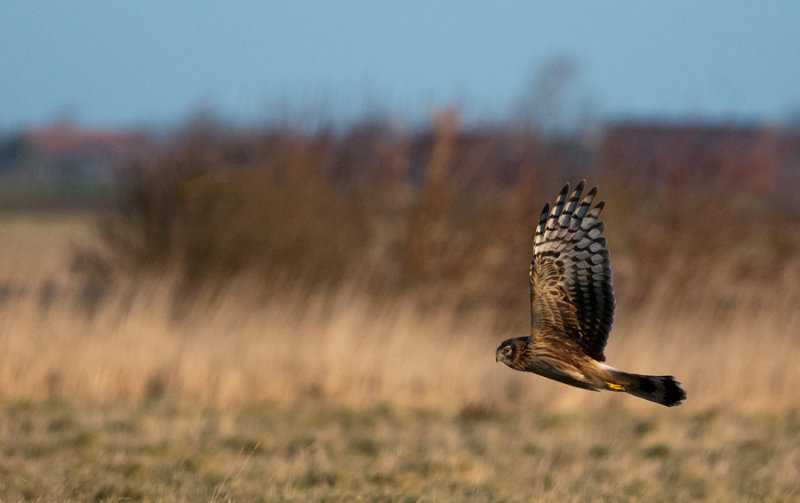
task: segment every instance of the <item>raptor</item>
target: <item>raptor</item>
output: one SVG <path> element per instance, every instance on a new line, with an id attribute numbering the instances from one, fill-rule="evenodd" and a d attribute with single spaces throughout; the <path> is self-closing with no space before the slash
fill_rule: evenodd
<path id="1" fill-rule="evenodd" d="M 530 267 L 531 329 L 529 336 L 509 339 L 502 342 L 496 351 L 496 360 L 516 370 L 530 372 L 573 386 L 590 390 L 608 390 L 625 393 L 667 406 L 679 405 L 686 397 L 686 393 L 672 376 L 641 375 L 618 370 L 605 363 L 604 351 L 613 321 L 615 304 L 609 255 L 603 235 L 604 225 L 599 219 L 605 202 L 594 203 L 597 193 L 596 187 L 584 193 L 585 181 L 581 181 L 570 194 L 569 183 L 562 189 L 554 205 L 546 204 L 540 216 L 533 243 L 533 259 Z"/>

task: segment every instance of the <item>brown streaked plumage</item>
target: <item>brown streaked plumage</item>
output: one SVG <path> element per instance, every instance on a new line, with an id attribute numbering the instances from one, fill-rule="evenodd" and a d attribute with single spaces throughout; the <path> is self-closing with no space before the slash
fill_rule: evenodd
<path id="1" fill-rule="evenodd" d="M 601 201 L 592 207 L 597 191 L 596 186 L 584 194 L 585 181 L 581 181 L 570 195 L 569 183 L 562 189 L 554 206 L 545 205 L 535 233 L 532 264 L 530 268 L 531 336 L 505 340 L 497 349 L 495 358 L 515 370 L 532 372 L 566 384 L 595 391 L 604 390 L 620 391 L 667 406 L 679 405 L 687 396 L 672 376 L 650 376 L 623 372 L 605 364 L 604 350 L 613 321 L 615 306 L 609 257 L 603 232 L 604 226 L 599 217 L 605 203 Z"/>

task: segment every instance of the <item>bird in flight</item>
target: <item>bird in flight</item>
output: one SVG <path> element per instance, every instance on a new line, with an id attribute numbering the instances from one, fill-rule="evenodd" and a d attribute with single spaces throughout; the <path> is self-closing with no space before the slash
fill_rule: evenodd
<path id="1" fill-rule="evenodd" d="M 673 376 L 651 376 L 624 372 L 605 364 L 604 350 L 613 321 L 615 302 L 611 279 L 611 271 L 603 224 L 599 220 L 605 201 L 593 205 L 597 192 L 596 186 L 584 194 L 585 181 L 581 181 L 570 195 L 569 183 L 562 189 L 554 206 L 546 204 L 541 214 L 534 238 L 533 257 L 529 272 L 532 322 L 530 336 L 513 338 L 502 342 L 496 352 L 496 359 L 515 370 L 532 372 L 566 384 L 590 390 L 608 390 L 625 393 L 670 407 L 680 404 L 687 396 Z"/>

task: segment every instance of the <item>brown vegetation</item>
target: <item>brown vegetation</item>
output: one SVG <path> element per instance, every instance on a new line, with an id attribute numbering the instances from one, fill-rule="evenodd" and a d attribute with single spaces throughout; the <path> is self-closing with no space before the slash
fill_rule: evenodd
<path id="1" fill-rule="evenodd" d="M 627 501 L 724 500 L 790 497 L 800 370 L 796 328 L 800 322 L 800 212 L 794 193 L 735 190 L 713 179 L 704 185 L 665 183 L 595 161 L 591 151 L 515 130 L 461 131 L 455 113 L 439 116 L 430 131 L 408 132 L 373 124 L 309 133 L 286 127 L 249 133 L 196 124 L 175 137 L 157 160 L 129 172 L 127 200 L 95 230 L 92 215 L 6 215 L 0 221 L 5 243 L 0 252 L 0 403 L 7 422 L 1 464 L 18 466 L 3 498 L 86 498 L 179 499 L 244 497 L 311 499 L 366 494 L 379 499 L 402 493 L 441 499 L 582 500 L 597 488 L 611 499 Z M 676 374 L 690 394 L 687 403 L 669 414 L 623 395 L 586 392 L 502 368 L 492 360 L 498 341 L 528 331 L 527 274 L 532 232 L 541 208 L 564 183 L 585 177 L 600 187 L 618 302 L 617 317 L 606 354 L 611 364 L 630 371 Z M 107 472 L 97 480 L 53 469 L 34 446 L 65 457 L 57 441 L 70 438 L 80 456 L 108 458 L 132 473 L 125 479 Z M 145 475 L 167 459 L 172 477 L 150 485 Z M 339 416 L 340 412 L 368 425 L 350 432 Z M 272 403 L 250 423 L 237 414 Z M 116 409 L 135 415 L 128 427 L 113 418 Z M 49 472 L 84 484 L 57 487 Z M 177 416 L 151 416 L 153 409 L 172 405 Z M 190 453 L 170 442 L 191 443 L 211 435 Z M 109 445 L 132 450 L 120 458 Z M 268 484 L 255 474 L 270 471 Z"/>
<path id="2" fill-rule="evenodd" d="M 509 312 L 525 312 L 524 271 L 529 259 L 530 237 L 540 209 L 565 182 L 587 177 L 609 203 L 605 214 L 620 305 L 645 303 L 653 292 L 679 298 L 690 292 L 704 302 L 731 305 L 726 288 L 750 290 L 753 283 L 771 284 L 793 275 L 800 246 L 800 202 L 789 184 L 766 192 L 761 184 L 744 185 L 725 166 L 739 159 L 718 156 L 702 175 L 688 177 L 672 176 L 679 171 L 698 171 L 708 162 L 700 151 L 701 168 L 689 167 L 694 149 L 682 149 L 667 130 L 665 144 L 678 147 L 666 168 L 637 167 L 629 155 L 619 164 L 609 162 L 621 148 L 617 136 L 603 149 L 588 148 L 578 141 L 545 140 L 529 129 L 489 128 L 461 131 L 457 112 L 446 111 L 436 116 L 431 129 L 415 132 L 397 130 L 380 123 L 362 123 L 342 132 L 331 128 L 311 133 L 285 126 L 254 131 L 227 130 L 211 121 L 192 124 L 173 139 L 158 160 L 127 170 L 125 204 L 104 224 L 101 245 L 78 255 L 76 263 L 89 273 L 103 272 L 102 283 L 143 275 L 171 273 L 179 277 L 181 302 L 201 286 L 214 289 L 240 276 L 259 279 L 255 297 L 283 288 L 318 292 L 347 285 L 374 297 L 408 295 L 428 304 L 429 297 L 450 299 L 452 307 L 486 309 L 505 318 Z M 756 141 L 738 147 L 756 179 L 761 153 L 772 180 L 778 167 L 770 151 Z M 660 291 L 665 268 L 673 268 L 667 292 Z M 791 179 L 792 164 L 783 163 L 780 179 Z M 664 148 L 655 162 L 664 163 Z M 732 135 L 723 128 L 723 140 Z"/>
<path id="3" fill-rule="evenodd" d="M 279 398 L 325 397 L 356 404 L 391 398 L 407 404 L 440 404 L 444 395 L 455 406 L 575 395 L 547 383 L 525 386 L 527 376 L 498 372 L 487 355 L 506 336 L 525 333 L 528 325 L 527 271 L 532 230 L 544 201 L 551 199 L 566 177 L 590 176 L 608 202 L 605 216 L 618 302 L 617 320 L 607 355 L 612 363 L 636 371 L 675 373 L 687 385 L 691 403 L 740 406 L 794 404 L 793 328 L 800 313 L 800 212 L 790 194 L 718 190 L 724 184 L 677 186 L 592 164 L 576 172 L 561 143 L 516 130 L 461 132 L 456 112 L 437 115 L 430 132 L 399 132 L 378 124 L 365 124 L 341 133 L 329 129 L 311 134 L 287 127 L 251 132 L 226 130 L 212 123 L 193 124 L 173 139 L 155 163 L 128 171 L 128 196 L 118 211 L 105 217 L 99 236 L 84 228 L 72 242 L 72 263 L 77 275 L 67 276 L 57 268 L 43 277 L 40 264 L 70 260 L 61 236 L 41 236 L 13 218 L 6 234 L 20 232 L 17 256 L 6 250 L 6 352 L 6 395 L 21 399 L 64 393 L 83 400 L 138 400 L 151 395 L 224 403 Z"/>

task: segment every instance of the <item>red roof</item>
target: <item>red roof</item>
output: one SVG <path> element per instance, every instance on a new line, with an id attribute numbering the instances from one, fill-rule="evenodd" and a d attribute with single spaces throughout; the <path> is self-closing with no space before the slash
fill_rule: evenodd
<path id="1" fill-rule="evenodd" d="M 139 154 L 143 153 L 152 147 L 153 143 L 146 133 L 138 131 L 124 131 L 109 129 L 95 129 L 76 126 L 69 124 L 58 125 L 32 129 L 27 130 L 23 135 L 26 142 L 39 153 L 44 155 L 61 156 L 89 150 L 100 150 L 115 155 L 123 156 Z"/>

